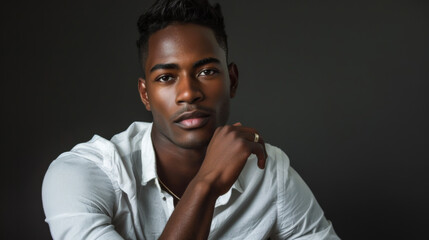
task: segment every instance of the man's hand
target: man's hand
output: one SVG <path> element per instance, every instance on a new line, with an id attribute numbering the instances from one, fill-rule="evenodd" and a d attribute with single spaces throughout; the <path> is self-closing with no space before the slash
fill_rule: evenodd
<path id="1" fill-rule="evenodd" d="M 245 165 L 248 158 L 253 152 L 258 158 L 258 166 L 263 170 L 267 156 L 264 141 L 260 136 L 257 142 L 255 142 L 255 136 L 256 130 L 251 128 L 242 126 L 239 122 L 238 124 L 222 126 L 217 128 L 208 146 L 203 164 L 197 174 L 189 184 L 187 188 L 166 225 L 160 239 L 207 239 L 209 233 L 215 205 L 217 198 L 228 191 L 237 179 Z"/>
<path id="2" fill-rule="evenodd" d="M 255 142 L 255 134 L 259 135 L 255 129 L 242 126 L 240 122 L 235 124 L 223 126 L 217 128 L 209 144 L 204 161 L 199 171 L 194 179 L 196 181 L 203 181 L 210 184 L 212 192 L 217 196 L 219 196 L 225 193 L 229 190 L 240 174 L 248 158 L 252 153 L 256 155 L 258 159 L 258 166 L 262 169 L 265 167 L 266 155 L 265 145 L 263 139 L 259 136 L 258 142 Z"/>

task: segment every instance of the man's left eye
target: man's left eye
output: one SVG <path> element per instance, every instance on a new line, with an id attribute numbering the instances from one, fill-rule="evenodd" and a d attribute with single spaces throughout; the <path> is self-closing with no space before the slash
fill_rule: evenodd
<path id="1" fill-rule="evenodd" d="M 199 74 L 199 76 L 206 76 L 215 75 L 213 74 L 217 73 L 217 71 L 213 69 L 204 69 L 206 70 L 202 70 Z"/>

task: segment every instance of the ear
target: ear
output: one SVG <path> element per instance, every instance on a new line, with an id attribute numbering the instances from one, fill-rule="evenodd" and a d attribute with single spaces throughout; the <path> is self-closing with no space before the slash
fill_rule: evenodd
<path id="1" fill-rule="evenodd" d="M 141 78 L 139 78 L 138 81 L 138 89 L 140 96 L 141 100 L 145 106 L 148 111 L 151 111 L 151 109 L 147 92 L 146 82 L 145 79 Z"/>
<path id="2" fill-rule="evenodd" d="M 237 89 L 239 81 L 238 78 L 238 74 L 239 76 L 237 65 L 234 63 L 230 63 L 228 66 L 229 75 L 230 81 L 230 97 L 232 98 L 235 96 Z"/>

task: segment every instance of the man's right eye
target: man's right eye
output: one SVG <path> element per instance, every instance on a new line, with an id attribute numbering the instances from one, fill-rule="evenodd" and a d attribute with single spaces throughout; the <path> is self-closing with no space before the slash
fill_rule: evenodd
<path id="1" fill-rule="evenodd" d="M 174 79 L 171 75 L 164 75 L 159 77 L 155 80 L 161 82 L 166 82 L 170 81 Z"/>

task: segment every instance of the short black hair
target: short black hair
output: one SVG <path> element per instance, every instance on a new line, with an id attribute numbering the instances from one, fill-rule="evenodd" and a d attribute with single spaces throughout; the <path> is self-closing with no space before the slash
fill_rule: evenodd
<path id="1" fill-rule="evenodd" d="M 208 0 L 156 0 L 154 4 L 143 14 L 139 18 L 137 23 L 140 36 L 137 42 L 138 52 L 140 61 L 143 66 L 147 54 L 148 40 L 150 35 L 166 27 L 171 24 L 178 23 L 191 23 L 201 25 L 209 28 L 213 31 L 219 45 L 225 52 L 226 56 L 228 56 L 227 36 L 225 30 L 224 19 L 219 4 L 211 5 Z"/>

